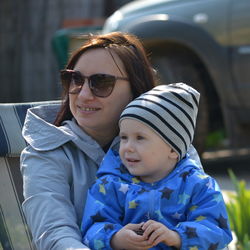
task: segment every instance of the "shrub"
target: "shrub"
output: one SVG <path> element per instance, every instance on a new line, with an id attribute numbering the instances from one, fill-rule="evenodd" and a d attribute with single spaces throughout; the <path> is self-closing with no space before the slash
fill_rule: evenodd
<path id="1" fill-rule="evenodd" d="M 229 193 L 229 202 L 226 204 L 230 222 L 231 228 L 234 232 L 237 238 L 237 249 L 248 250 L 250 249 L 250 190 L 246 189 L 246 184 L 244 180 L 238 181 L 236 177 L 230 168 L 228 171 L 230 178 L 234 185 L 236 193 Z"/>

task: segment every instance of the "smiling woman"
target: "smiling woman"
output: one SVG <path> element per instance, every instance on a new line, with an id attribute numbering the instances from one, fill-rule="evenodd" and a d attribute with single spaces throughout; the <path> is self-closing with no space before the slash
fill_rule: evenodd
<path id="1" fill-rule="evenodd" d="M 154 74 L 140 41 L 132 35 L 123 33 L 112 33 L 105 35 L 89 36 L 86 42 L 71 57 L 65 70 L 60 73 L 63 86 L 62 102 L 58 110 L 53 109 L 49 106 L 39 106 L 28 110 L 23 130 L 23 134 L 29 146 L 23 150 L 21 157 L 21 168 L 24 184 L 24 196 L 23 209 L 37 249 L 88 249 L 81 241 L 80 225 L 87 189 L 94 180 L 96 172 L 108 148 L 118 149 L 119 145 L 118 128 L 118 122 L 120 114 L 129 101 L 152 88 L 155 83 Z"/>
<path id="2" fill-rule="evenodd" d="M 92 81 L 88 84 L 83 84 L 79 90 L 77 95 L 71 92 L 73 88 L 75 88 L 75 82 L 71 81 L 69 89 L 69 103 L 72 114 L 80 127 L 84 130 L 102 146 L 107 145 L 118 132 L 118 127 L 117 123 L 119 116 L 123 109 L 130 100 L 132 100 L 132 93 L 130 85 L 125 76 L 127 74 L 121 61 L 115 53 L 112 58 L 109 52 L 109 48 L 106 49 L 102 48 L 91 50 L 89 50 L 84 53 L 75 65 L 74 70 L 81 72 L 82 75 L 89 75 Z M 102 81 L 101 90 L 105 95 L 99 98 L 96 97 L 96 90 L 93 90 L 93 85 L 96 86 L 96 82 L 93 82 L 93 77 L 96 72 L 99 72 L 104 75 L 105 74 L 111 75 L 115 81 L 113 84 L 113 88 L 105 90 L 108 81 Z M 114 76 L 121 78 L 116 80 Z"/>
<path id="3" fill-rule="evenodd" d="M 140 41 L 135 36 L 124 33 L 116 32 L 104 35 L 89 36 L 85 43 L 72 55 L 65 70 L 60 73 L 63 86 L 62 104 L 56 111 L 49 106 L 42 106 L 34 108 L 28 110 L 23 130 L 23 135 L 29 145 L 23 151 L 21 157 L 21 168 L 24 184 L 24 196 L 23 209 L 37 249 L 89 249 L 82 242 L 80 227 L 87 191 L 95 179 L 96 172 L 107 150 L 110 149 L 119 150 L 119 129 L 118 122 L 121 112 L 129 102 L 143 93 L 153 88 L 156 83 L 154 73 Z M 193 156 L 198 158 L 196 151 L 193 151 Z"/>

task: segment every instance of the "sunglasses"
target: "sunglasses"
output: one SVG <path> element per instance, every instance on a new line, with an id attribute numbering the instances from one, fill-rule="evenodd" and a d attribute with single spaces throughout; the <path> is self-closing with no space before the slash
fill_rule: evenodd
<path id="1" fill-rule="evenodd" d="M 69 89 L 69 94 L 77 94 L 81 91 L 82 87 L 84 84 L 86 78 L 88 81 L 88 85 L 93 95 L 99 97 L 108 97 L 112 92 L 114 88 L 114 86 L 117 80 L 124 80 L 128 81 L 128 78 L 124 77 L 115 76 L 107 74 L 100 74 L 102 73 L 94 74 L 89 76 L 85 76 L 78 71 L 67 69 L 63 70 L 61 70 L 61 78 L 62 84 L 65 88 Z"/>

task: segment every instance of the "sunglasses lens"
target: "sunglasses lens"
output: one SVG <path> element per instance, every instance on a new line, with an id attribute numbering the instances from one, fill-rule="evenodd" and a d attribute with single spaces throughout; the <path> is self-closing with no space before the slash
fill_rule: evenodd
<path id="1" fill-rule="evenodd" d="M 90 78 L 90 87 L 94 95 L 98 96 L 99 97 L 106 97 L 110 95 L 114 87 L 114 86 L 116 79 L 115 77 L 111 75 L 101 74 L 95 74 L 97 75 L 92 75 Z"/>
<path id="2" fill-rule="evenodd" d="M 84 83 L 84 79 L 80 72 L 69 70 L 64 70 L 62 71 L 61 72 L 61 80 L 63 85 L 65 89 L 68 89 L 69 93 L 72 94 L 78 94 L 81 90 L 82 86 Z"/>
<path id="3" fill-rule="evenodd" d="M 72 94 L 78 94 L 81 90 L 82 87 L 84 83 L 84 78 L 81 74 L 80 72 L 73 72 L 72 75 L 71 83 L 70 84 L 69 93 Z"/>

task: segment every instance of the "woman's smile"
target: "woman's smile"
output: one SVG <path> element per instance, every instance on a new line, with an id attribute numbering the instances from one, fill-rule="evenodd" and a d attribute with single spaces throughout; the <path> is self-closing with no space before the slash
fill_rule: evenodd
<path id="1" fill-rule="evenodd" d="M 89 113 L 90 111 L 90 113 L 95 112 L 101 110 L 101 108 L 88 106 L 78 106 L 80 105 L 77 106 L 80 111 L 84 113 L 87 113 L 85 112 Z"/>
<path id="2" fill-rule="evenodd" d="M 91 91 L 88 84 L 84 83 L 79 94 L 69 94 L 70 109 L 79 126 L 101 145 L 105 145 L 112 140 L 118 131 L 118 125 L 117 125 L 121 112 L 132 98 L 132 93 L 129 81 L 117 80 L 114 86 L 112 93 L 106 97 L 99 97 L 94 95 Z M 122 77 L 127 77 L 122 62 L 116 54 L 113 55 L 116 59 L 117 64 L 119 64 L 119 68 L 124 72 L 120 72 L 109 52 L 103 48 L 99 48 L 94 50 L 90 50 L 81 55 L 74 68 L 75 71 L 81 72 L 82 75 L 107 74 Z"/>

